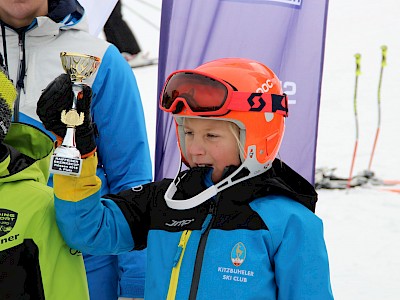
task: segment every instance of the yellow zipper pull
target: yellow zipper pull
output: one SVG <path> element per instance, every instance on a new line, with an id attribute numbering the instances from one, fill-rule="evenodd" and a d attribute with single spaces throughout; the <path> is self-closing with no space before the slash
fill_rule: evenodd
<path id="1" fill-rule="evenodd" d="M 177 252 L 174 258 L 173 267 L 171 273 L 169 288 L 167 296 L 167 300 L 174 300 L 176 295 L 177 288 L 180 270 L 181 265 L 186 247 L 192 231 L 190 230 L 186 230 L 182 232 L 178 246 Z"/>
<path id="2" fill-rule="evenodd" d="M 190 231 L 186 230 L 182 232 L 176 255 L 175 255 L 173 267 L 176 267 L 181 257 L 181 255 L 183 251 L 186 247 L 186 245 L 189 239 L 190 234 L 187 233 Z"/>

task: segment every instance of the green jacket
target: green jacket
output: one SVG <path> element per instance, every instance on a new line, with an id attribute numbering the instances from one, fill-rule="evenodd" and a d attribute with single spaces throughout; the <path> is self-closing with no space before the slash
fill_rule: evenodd
<path id="1" fill-rule="evenodd" d="M 7 153 L 0 158 L 0 299 L 19 299 L 82 300 L 89 299 L 84 266 L 81 252 L 68 248 L 60 233 L 56 223 L 54 207 L 53 192 L 51 188 L 47 186 L 49 163 L 53 148 L 53 142 L 46 134 L 30 125 L 19 123 L 13 123 L 4 142 L 0 147 L 7 147 Z"/>

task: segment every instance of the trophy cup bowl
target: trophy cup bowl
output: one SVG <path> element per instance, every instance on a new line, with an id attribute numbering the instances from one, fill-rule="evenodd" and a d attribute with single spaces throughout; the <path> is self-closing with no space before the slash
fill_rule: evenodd
<path id="1" fill-rule="evenodd" d="M 70 52 L 61 52 L 60 55 L 62 65 L 65 71 L 70 77 L 72 82 L 77 82 L 75 81 L 81 82 L 85 79 L 91 76 L 97 69 L 100 63 L 100 58 L 93 56 L 89 55 Z"/>
<path id="2" fill-rule="evenodd" d="M 83 81 L 94 73 L 97 69 L 100 63 L 100 58 L 93 56 L 84 54 L 68 52 L 61 52 L 60 55 L 62 65 L 65 71 L 69 76 L 72 82 L 72 88 L 74 96 L 71 109 L 67 112 L 64 110 L 61 115 L 61 121 L 67 125 L 67 129 L 66 134 L 61 145 L 55 149 L 54 153 L 51 158 L 50 168 L 50 172 L 54 174 L 60 174 L 72 176 L 79 176 L 81 171 L 82 163 L 80 152 L 76 147 L 75 138 L 75 131 L 77 126 L 82 125 L 85 117 L 83 113 L 78 113 L 76 109 L 76 104 L 78 97 L 78 95 L 82 90 Z"/>

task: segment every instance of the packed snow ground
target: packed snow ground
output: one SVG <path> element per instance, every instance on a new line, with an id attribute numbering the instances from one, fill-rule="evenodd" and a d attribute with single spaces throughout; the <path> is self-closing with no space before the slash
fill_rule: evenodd
<path id="1" fill-rule="evenodd" d="M 359 143 L 353 175 L 367 169 L 377 126 L 377 92 L 381 58 L 381 45 L 387 45 L 387 66 L 384 70 L 381 97 L 382 116 L 381 130 L 372 165 L 372 169 L 379 178 L 400 180 L 400 120 L 400 96 L 400 40 L 398 34 L 400 26 L 400 5 L 397 0 L 374 1 L 370 0 L 331 0 L 329 6 L 323 79 L 321 95 L 319 127 L 316 167 L 336 167 L 336 175 L 345 177 L 349 175 L 355 140 L 355 124 L 353 104 L 355 77 L 355 61 L 354 54 L 361 53 L 361 72 L 357 94 L 357 104 L 359 123 Z M 319 200 L 316 213 L 324 221 L 325 235 L 330 261 L 332 286 L 335 299 L 352 300 L 400 299 L 400 194 L 368 188 L 356 188 L 347 191 L 341 190 L 319 190 Z M 159 21 L 161 10 L 161 0 L 133 0 L 124 2 L 124 16 L 134 32 L 143 50 L 148 52 L 151 57 L 158 56 Z M 156 116 L 157 66 L 134 69 L 141 93 L 145 111 L 149 141 L 152 153 L 154 153 Z"/>

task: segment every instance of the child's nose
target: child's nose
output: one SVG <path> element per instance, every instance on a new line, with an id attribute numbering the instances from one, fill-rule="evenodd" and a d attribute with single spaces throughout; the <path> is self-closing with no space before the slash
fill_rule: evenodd
<path id="1" fill-rule="evenodd" d="M 199 138 L 195 138 L 191 141 L 188 151 L 189 149 L 190 154 L 195 155 L 200 155 L 205 153 L 205 149 L 204 144 Z"/>

